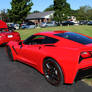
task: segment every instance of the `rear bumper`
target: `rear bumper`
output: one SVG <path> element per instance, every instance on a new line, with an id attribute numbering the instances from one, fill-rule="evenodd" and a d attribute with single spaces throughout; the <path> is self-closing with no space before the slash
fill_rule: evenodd
<path id="1" fill-rule="evenodd" d="M 91 79 L 92 77 L 92 66 L 90 67 L 84 68 L 79 70 L 76 76 L 75 81 L 81 80 L 81 79 L 90 77 Z"/>
<path id="2" fill-rule="evenodd" d="M 19 37 L 15 37 L 11 39 L 3 38 L 5 39 L 0 39 L 0 45 L 8 43 L 10 41 L 18 41 L 18 42 L 22 39 Z"/>
<path id="3" fill-rule="evenodd" d="M 80 80 L 81 79 L 92 75 L 92 58 L 88 58 L 83 60 L 79 63 L 78 72 L 76 76 L 75 80 Z"/>
<path id="4" fill-rule="evenodd" d="M 65 83 L 72 84 L 74 81 L 79 80 L 86 77 L 92 75 L 92 58 L 88 58 L 81 61 L 81 62 L 72 68 L 72 67 L 69 67 L 69 69 L 65 71 L 64 75 Z M 70 69 L 70 70 L 69 70 Z"/>
<path id="5" fill-rule="evenodd" d="M 86 69 L 88 67 L 92 67 L 92 58 L 86 58 L 88 59 L 84 59 L 79 63 L 78 68 L 79 70 L 84 69 Z"/>
<path id="6" fill-rule="evenodd" d="M 4 44 L 3 43 L 3 42 L 0 38 L 0 45 Z"/>

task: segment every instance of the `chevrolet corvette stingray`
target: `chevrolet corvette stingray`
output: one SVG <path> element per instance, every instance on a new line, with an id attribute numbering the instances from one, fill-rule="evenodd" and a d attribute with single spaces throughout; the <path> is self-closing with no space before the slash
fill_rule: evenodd
<path id="1" fill-rule="evenodd" d="M 53 31 L 51 32 L 43 32 L 37 33 L 27 38 L 26 40 L 18 42 L 10 41 L 7 45 L 7 51 L 10 58 L 13 61 L 17 60 L 24 63 L 29 65 L 35 68 L 44 75 L 47 81 L 51 84 L 55 86 L 58 86 L 64 83 L 72 84 L 75 80 L 79 71 L 82 70 L 84 70 L 84 72 L 87 70 L 92 68 L 92 37 L 89 37 L 85 35 L 78 33 L 71 32 L 67 31 Z"/>
<path id="2" fill-rule="evenodd" d="M 2 28 L 4 29 L 0 29 L 0 45 L 2 45 L 8 43 L 10 41 L 14 41 L 12 40 L 16 41 L 20 41 L 21 37 L 20 39 L 20 34 L 17 32 L 11 31 L 13 30 L 8 30 L 8 28 Z"/>

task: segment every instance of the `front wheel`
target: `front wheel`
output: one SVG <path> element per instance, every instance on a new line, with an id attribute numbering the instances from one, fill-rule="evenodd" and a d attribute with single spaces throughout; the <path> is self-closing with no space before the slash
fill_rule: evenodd
<path id="1" fill-rule="evenodd" d="M 59 85 L 63 84 L 64 80 L 63 82 L 63 74 L 61 69 L 58 63 L 54 60 L 49 58 L 50 59 L 46 59 L 43 64 L 43 67 L 44 75 L 47 81 L 51 84 L 55 86 L 59 86 Z"/>

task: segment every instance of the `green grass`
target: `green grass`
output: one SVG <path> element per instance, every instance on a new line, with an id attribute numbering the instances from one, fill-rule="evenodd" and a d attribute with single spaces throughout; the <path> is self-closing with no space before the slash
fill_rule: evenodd
<path id="1" fill-rule="evenodd" d="M 88 78 L 81 80 L 86 83 L 90 86 L 92 86 L 92 78 Z"/>
<path id="2" fill-rule="evenodd" d="M 92 26 L 88 26 L 86 25 L 84 26 L 66 26 L 54 27 L 42 28 L 30 29 L 20 30 L 22 29 L 18 30 L 17 30 L 20 34 L 22 40 L 26 39 L 26 38 L 35 33 L 46 31 L 60 30 L 65 30 L 74 32 L 83 33 L 84 34 L 92 37 Z M 87 83 L 87 84 L 92 86 L 92 78 L 90 79 L 84 79 L 83 81 Z"/>
<path id="3" fill-rule="evenodd" d="M 20 33 L 22 40 L 35 33 L 46 31 L 60 30 L 65 30 L 75 32 L 82 33 L 92 37 L 92 26 L 62 26 L 58 27 L 53 27 L 43 28 L 29 29 L 25 29 L 23 30 L 21 29 L 17 31 Z"/>

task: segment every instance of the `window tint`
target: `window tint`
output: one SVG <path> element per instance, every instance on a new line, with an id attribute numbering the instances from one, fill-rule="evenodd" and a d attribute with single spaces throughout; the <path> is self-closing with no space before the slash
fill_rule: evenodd
<path id="1" fill-rule="evenodd" d="M 70 32 L 67 32 L 63 33 L 55 34 L 56 36 L 63 37 L 63 38 L 71 40 L 82 44 L 88 44 L 92 43 L 92 39 L 91 39 L 87 37 L 76 33 Z"/>
<path id="2" fill-rule="evenodd" d="M 47 24 L 54 24 L 51 22 L 47 22 Z"/>
<path id="3" fill-rule="evenodd" d="M 35 25 L 35 23 L 33 22 L 30 22 L 25 24 L 29 25 Z"/>
<path id="4" fill-rule="evenodd" d="M 0 28 L 0 33 L 3 32 L 7 32 L 7 28 Z"/>
<path id="5" fill-rule="evenodd" d="M 23 44 L 29 44 L 30 43 L 32 38 L 34 38 L 34 35 L 33 35 L 29 37 L 23 41 Z"/>
<path id="6" fill-rule="evenodd" d="M 58 40 L 50 37 L 46 37 L 43 41 L 43 44 L 52 44 L 57 42 Z"/>
<path id="7" fill-rule="evenodd" d="M 37 44 L 52 44 L 57 42 L 58 40 L 50 37 L 39 35 L 35 35 L 37 36 L 32 36 L 25 40 L 24 41 L 23 43 L 26 44 L 36 45 Z"/>
<path id="8" fill-rule="evenodd" d="M 41 36 L 40 35 L 36 36 L 32 39 L 31 40 L 29 43 L 29 44 L 34 45 L 38 44 L 42 44 L 45 38 L 45 36 Z"/>

